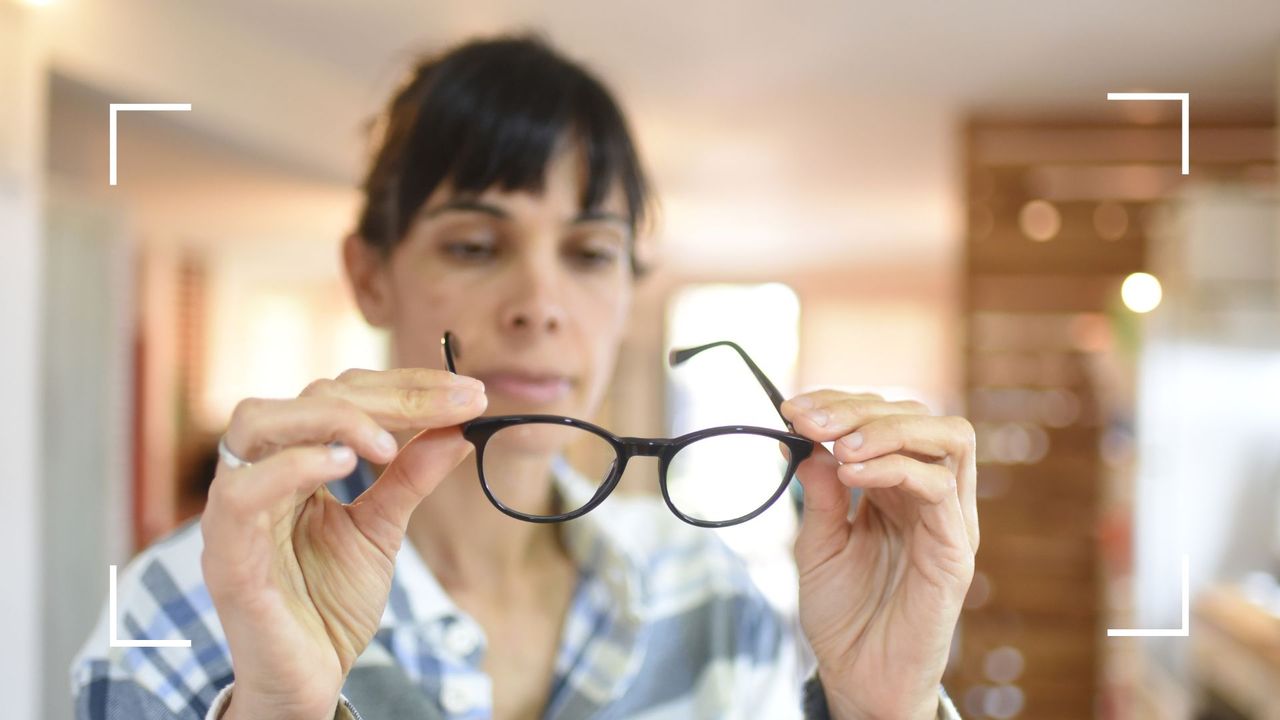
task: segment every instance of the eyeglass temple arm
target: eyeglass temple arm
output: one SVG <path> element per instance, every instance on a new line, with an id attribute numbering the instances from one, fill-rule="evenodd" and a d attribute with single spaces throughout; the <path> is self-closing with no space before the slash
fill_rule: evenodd
<path id="1" fill-rule="evenodd" d="M 708 349 L 719 346 L 726 346 L 735 350 L 748 367 L 770 399 L 777 412 L 789 430 L 795 432 L 792 423 L 783 416 L 780 406 L 785 401 L 781 393 L 758 366 L 740 346 L 730 340 L 718 341 L 695 347 L 671 350 L 668 357 L 669 364 L 674 367 L 688 360 L 698 354 Z"/>
<path id="2" fill-rule="evenodd" d="M 783 416 L 780 407 L 784 400 L 780 392 L 759 367 L 740 346 L 731 341 L 717 341 L 696 347 L 671 350 L 668 357 L 669 364 L 673 367 L 682 363 L 705 350 L 718 346 L 726 346 L 735 350 L 745 363 L 769 398 L 784 423 L 790 431 L 795 432 L 792 423 Z M 456 374 L 455 351 L 457 341 L 452 332 L 446 331 L 442 337 L 441 344 L 446 366 L 449 372 Z"/>
<path id="3" fill-rule="evenodd" d="M 442 351 L 447 369 L 450 373 L 457 374 L 454 357 L 455 347 L 457 342 L 452 332 L 445 331 L 441 340 Z"/>

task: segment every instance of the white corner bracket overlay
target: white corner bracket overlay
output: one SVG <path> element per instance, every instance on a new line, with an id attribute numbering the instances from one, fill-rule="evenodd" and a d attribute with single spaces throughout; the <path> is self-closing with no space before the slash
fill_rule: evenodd
<path id="1" fill-rule="evenodd" d="M 1181 582 L 1182 599 L 1181 612 L 1181 627 L 1170 629 L 1107 629 L 1107 637 L 1189 637 L 1189 555 L 1183 554 L 1181 568 L 1182 573 Z"/>
<path id="2" fill-rule="evenodd" d="M 1189 93 L 1131 92 L 1110 92 L 1106 95 L 1108 100 L 1136 101 L 1167 101 L 1176 100 L 1181 102 L 1181 174 L 1189 175 Z"/>
<path id="3" fill-rule="evenodd" d="M 1181 174 L 1189 175 L 1189 93 L 1127 92 L 1108 92 L 1107 100 L 1136 101 L 1179 101 L 1181 105 Z M 1120 629 L 1108 628 L 1107 633 L 1108 637 L 1189 637 L 1189 556 L 1184 554 L 1182 560 L 1182 576 L 1181 580 L 1182 600 L 1182 621 L 1180 629 Z"/>
<path id="4" fill-rule="evenodd" d="M 132 648 L 146 647 L 151 648 L 163 647 L 168 648 L 189 648 L 193 643 L 188 639 L 152 640 L 145 639 L 135 640 L 122 640 L 118 639 L 117 620 L 117 565 L 109 565 L 109 647 Z"/>
<path id="5" fill-rule="evenodd" d="M 117 115 L 119 111 L 191 111 L 191 103 L 110 103 L 109 108 L 109 186 L 117 186 Z"/>

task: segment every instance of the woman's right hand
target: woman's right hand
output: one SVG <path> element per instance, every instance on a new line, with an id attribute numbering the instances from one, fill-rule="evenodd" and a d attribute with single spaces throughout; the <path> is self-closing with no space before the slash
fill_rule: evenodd
<path id="1" fill-rule="evenodd" d="M 395 559 L 412 511 L 472 449 L 456 426 L 479 415 L 487 405 L 481 382 L 429 368 L 383 371 L 349 370 L 334 380 L 317 380 L 296 399 L 246 399 L 235 408 L 225 439 L 230 450 L 253 465 L 234 469 L 220 462 L 202 519 L 204 578 L 224 630 L 232 658 L 235 686 L 225 718 L 332 719 L 346 675 L 377 629 L 389 594 Z M 343 505 L 323 485 L 352 473 L 358 454 L 387 468 L 372 486 L 350 505 Z M 417 433 L 400 451 L 391 432 Z M 334 440 L 344 447 L 325 446 Z"/>

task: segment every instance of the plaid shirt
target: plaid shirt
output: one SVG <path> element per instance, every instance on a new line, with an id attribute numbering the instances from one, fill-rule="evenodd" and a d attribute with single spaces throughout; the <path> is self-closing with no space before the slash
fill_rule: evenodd
<path id="1" fill-rule="evenodd" d="M 712 533 L 680 523 L 657 499 L 615 496 L 592 512 L 563 526 L 563 538 L 580 575 L 562 631 L 544 718 L 826 718 L 821 689 L 811 676 L 812 657 L 792 621 L 780 617 L 758 592 L 740 561 Z M 109 648 L 106 609 L 75 661 L 70 674 L 80 720 L 197 720 L 217 717 L 228 700 L 233 677 L 229 648 L 200 572 L 201 534 L 194 521 L 144 551 L 121 572 L 117 588 L 120 638 L 189 638 L 191 648 Z M 450 599 L 410 543 L 404 543 L 396 559 L 394 577 L 379 630 L 348 675 L 336 717 L 374 720 L 407 718 L 473 720 L 492 716 L 492 680 L 480 668 L 487 646 L 482 628 Z M 354 499 L 373 479 L 363 461 L 350 477 L 330 484 L 329 490 L 345 503 Z M 558 489 L 572 499 L 591 489 L 563 467 L 556 473 Z M 960 720 L 944 692 L 938 718 Z"/>

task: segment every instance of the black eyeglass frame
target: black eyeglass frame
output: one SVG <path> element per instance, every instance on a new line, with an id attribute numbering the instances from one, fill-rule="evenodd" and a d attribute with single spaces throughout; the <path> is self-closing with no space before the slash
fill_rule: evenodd
<path id="1" fill-rule="evenodd" d="M 718 341 L 695 347 L 670 351 L 667 362 L 673 367 L 712 347 L 725 346 L 734 349 L 747 365 L 768 396 L 788 430 L 743 425 L 721 426 L 698 430 L 673 438 L 620 437 L 593 423 L 564 416 L 540 414 L 505 415 L 476 418 L 463 424 L 461 433 L 475 448 L 477 471 L 483 492 L 495 507 L 511 517 L 528 522 L 545 523 L 563 522 L 582 516 L 596 507 L 615 489 L 632 457 L 656 457 L 659 461 L 659 485 L 665 504 L 680 520 L 699 527 L 716 528 L 731 526 L 753 519 L 773 505 L 787 489 L 798 467 L 813 451 L 815 442 L 795 433 L 793 425 L 781 414 L 782 395 L 741 347 L 731 341 Z M 543 424 L 571 427 L 594 434 L 609 444 L 616 454 L 610 472 L 587 503 L 569 512 L 553 515 L 532 515 L 509 507 L 496 497 L 485 478 L 482 456 L 488 441 L 502 429 L 523 424 Z M 788 465 L 779 486 L 769 499 L 752 512 L 729 520 L 714 521 L 695 518 L 680 511 L 670 497 L 667 482 L 667 470 L 678 452 L 692 443 L 711 437 L 734 434 L 753 434 L 771 438 L 783 444 L 788 450 Z M 441 340 L 446 367 L 456 375 L 455 357 L 456 338 L 447 330 Z"/>

